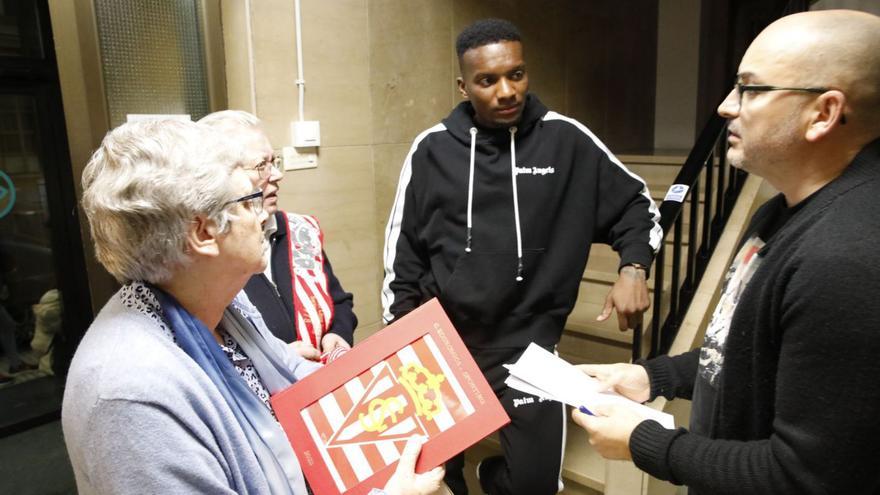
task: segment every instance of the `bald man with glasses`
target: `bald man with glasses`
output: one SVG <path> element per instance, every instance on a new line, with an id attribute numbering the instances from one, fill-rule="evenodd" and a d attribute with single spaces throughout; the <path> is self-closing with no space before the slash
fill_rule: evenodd
<path id="1" fill-rule="evenodd" d="M 757 210 L 733 260 L 701 348 L 676 356 L 662 356 L 637 364 L 583 365 L 581 370 L 640 403 L 658 397 L 692 399 L 691 427 L 671 430 L 619 408 L 597 409 L 592 416 L 574 410 L 573 419 L 587 431 L 596 450 L 608 459 L 629 459 L 652 476 L 690 487 L 690 494 L 880 494 L 880 386 L 876 385 L 880 372 L 880 248 L 880 49 L 880 17 L 851 11 L 815 11 L 788 16 L 770 25 L 756 38 L 743 57 L 735 85 L 717 111 L 729 120 L 729 162 L 761 177 L 781 193 Z"/>

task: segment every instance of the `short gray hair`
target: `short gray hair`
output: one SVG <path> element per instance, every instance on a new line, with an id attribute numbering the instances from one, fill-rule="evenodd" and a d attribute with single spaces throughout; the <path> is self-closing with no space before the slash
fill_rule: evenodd
<path id="1" fill-rule="evenodd" d="M 241 110 L 222 110 L 207 115 L 198 121 L 199 124 L 207 126 L 216 131 L 223 134 L 224 138 L 235 145 L 242 147 L 245 153 L 252 151 L 251 143 L 252 136 L 261 136 L 265 138 L 265 133 L 262 128 L 260 120 L 252 114 Z M 253 160 L 257 158 L 256 156 L 247 156 L 246 160 Z"/>
<path id="2" fill-rule="evenodd" d="M 184 267 L 190 262 L 185 245 L 186 234 L 195 215 L 203 215 L 215 222 L 221 233 L 228 229 L 228 219 L 224 205 L 233 195 L 228 178 L 243 162 L 240 150 L 227 144 L 217 132 L 196 123 L 165 120 L 125 123 L 108 133 L 85 167 L 82 178 L 83 193 L 82 204 L 88 219 L 98 261 L 121 283 L 139 279 L 157 284 L 166 281 L 177 268 Z"/>
<path id="3" fill-rule="evenodd" d="M 252 129 L 261 130 L 261 121 L 254 115 L 245 111 L 239 110 L 223 110 L 208 114 L 199 120 L 197 123 L 211 127 L 225 133 L 236 130 L 243 129 Z"/>

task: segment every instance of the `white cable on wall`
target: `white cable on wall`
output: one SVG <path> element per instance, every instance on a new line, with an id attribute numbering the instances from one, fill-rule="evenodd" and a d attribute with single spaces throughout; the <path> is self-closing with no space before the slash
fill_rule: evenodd
<path id="1" fill-rule="evenodd" d="M 301 17 L 300 0 L 295 0 L 295 20 L 296 42 L 297 66 L 297 78 L 295 82 L 298 89 L 298 113 L 299 121 L 304 121 L 304 94 L 305 84 L 303 62 L 301 28 Z"/>
<path id="2" fill-rule="evenodd" d="M 251 0 L 245 0 L 246 34 L 249 65 L 249 78 L 250 100 L 251 113 L 257 116 L 257 104 L 255 76 L 255 66 L 254 45 L 251 10 Z"/>

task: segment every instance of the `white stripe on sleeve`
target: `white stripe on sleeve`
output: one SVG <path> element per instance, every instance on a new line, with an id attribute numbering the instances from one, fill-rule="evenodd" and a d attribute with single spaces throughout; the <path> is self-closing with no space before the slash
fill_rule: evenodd
<path id="1" fill-rule="evenodd" d="M 386 323 L 390 323 L 394 317 L 391 312 L 391 307 L 394 302 L 394 294 L 389 285 L 395 280 L 394 264 L 397 253 L 397 244 L 399 240 L 404 208 L 405 192 L 409 184 L 412 174 L 412 157 L 419 144 L 431 133 L 445 131 L 446 127 L 442 122 L 424 131 L 415 139 L 405 160 L 399 178 L 398 186 L 385 231 L 385 243 L 383 252 L 385 273 L 381 296 L 383 308 L 383 318 Z"/>
<path id="2" fill-rule="evenodd" d="M 632 172 L 621 162 L 617 158 L 596 135 L 581 123 L 576 120 L 553 111 L 548 111 L 542 120 L 561 120 L 570 123 L 585 134 L 595 143 L 598 148 L 604 152 L 611 162 L 615 164 L 631 177 L 643 184 L 641 193 L 649 202 L 649 212 L 652 216 L 652 220 L 654 224 L 649 235 L 649 244 L 656 254 L 659 250 L 662 241 L 663 233 L 662 229 L 659 223 L 660 217 L 660 212 L 652 198 L 645 182 L 642 178 Z"/>

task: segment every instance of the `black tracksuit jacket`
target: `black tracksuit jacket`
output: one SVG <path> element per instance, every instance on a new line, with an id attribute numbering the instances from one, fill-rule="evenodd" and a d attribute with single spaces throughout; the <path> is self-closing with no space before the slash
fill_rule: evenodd
<path id="1" fill-rule="evenodd" d="M 530 341 L 549 347 L 558 343 L 566 319 L 574 305 L 592 242 L 608 243 L 621 255 L 621 265 L 634 262 L 649 266 L 660 243 L 659 213 L 643 180 L 626 169 L 586 127 L 572 119 L 549 111 L 534 95 L 528 95 L 522 118 L 515 128 L 481 129 L 474 121 L 471 103 L 461 102 L 443 122 L 418 135 L 405 161 L 385 235 L 385 277 L 382 297 L 385 322 L 401 316 L 434 296 L 438 298 L 467 345 L 473 348 L 526 347 Z M 512 142 L 516 169 L 516 193 L 512 179 Z M 473 222 L 468 230 L 469 211 Z"/>

